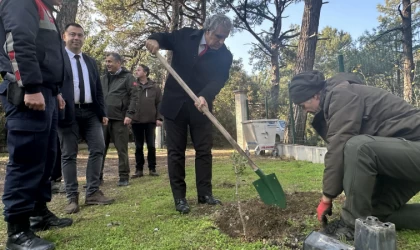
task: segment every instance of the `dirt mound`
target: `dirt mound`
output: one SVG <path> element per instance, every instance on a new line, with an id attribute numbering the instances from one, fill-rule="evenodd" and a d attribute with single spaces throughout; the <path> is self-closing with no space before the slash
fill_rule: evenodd
<path id="1" fill-rule="evenodd" d="M 310 231 L 319 229 L 319 225 L 314 222 L 315 211 L 321 194 L 314 192 L 297 192 L 292 194 L 287 194 L 287 209 L 281 209 L 275 206 L 267 206 L 259 199 L 255 199 L 247 201 L 241 202 L 241 207 L 246 225 L 246 238 L 243 234 L 243 228 L 239 214 L 237 203 L 226 203 L 216 213 L 215 217 L 218 228 L 224 233 L 232 237 L 239 237 L 249 241 L 254 241 L 261 240 L 271 245 L 286 246 L 293 249 L 301 247 L 304 239 Z"/>

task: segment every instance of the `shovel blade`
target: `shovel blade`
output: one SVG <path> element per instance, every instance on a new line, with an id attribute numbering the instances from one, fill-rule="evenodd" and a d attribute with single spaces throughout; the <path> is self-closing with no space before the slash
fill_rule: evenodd
<path id="1" fill-rule="evenodd" d="M 261 199 L 265 204 L 270 205 L 275 205 L 281 208 L 286 208 L 286 196 L 275 174 L 274 173 L 262 177 L 259 179 L 253 182 L 253 184 L 257 191 Z"/>

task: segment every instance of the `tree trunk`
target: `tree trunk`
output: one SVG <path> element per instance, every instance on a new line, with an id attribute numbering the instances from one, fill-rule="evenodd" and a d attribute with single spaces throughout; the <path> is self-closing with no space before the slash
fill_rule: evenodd
<path id="1" fill-rule="evenodd" d="M 404 66 L 404 100 L 411 104 L 412 100 L 412 85 L 414 74 L 414 67 L 412 47 L 412 29 L 411 24 L 412 26 L 411 15 L 411 5 L 410 0 L 402 0 L 403 6 L 402 16 L 403 28 L 403 44 Z"/>
<path id="2" fill-rule="evenodd" d="M 67 24 L 75 22 L 78 8 L 78 0 L 64 0 L 56 19 L 57 20 L 57 24 L 61 32 L 64 32 L 64 29 Z"/>
<path id="3" fill-rule="evenodd" d="M 200 6 L 201 18 L 201 22 L 203 25 L 206 18 L 207 11 L 206 0 L 200 0 Z"/>
<path id="4" fill-rule="evenodd" d="M 277 117 L 278 112 L 279 108 L 278 102 L 279 92 L 280 70 L 279 69 L 279 50 L 276 45 L 274 45 L 272 50 L 271 59 L 271 88 L 270 92 L 271 100 L 271 107 L 269 110 L 269 118 L 276 119 Z"/>
<path id="5" fill-rule="evenodd" d="M 172 12 L 171 17 L 170 32 L 172 32 L 179 29 L 180 27 L 180 17 L 181 7 L 180 0 L 172 0 Z M 171 64 L 172 60 L 173 52 L 169 50 L 166 53 L 166 57 L 169 64 Z M 166 77 L 163 78 L 162 87 L 163 90 L 168 76 L 169 76 L 169 72 L 165 70 Z"/>
<path id="6" fill-rule="evenodd" d="M 172 12 L 171 17 L 170 32 L 172 32 L 179 29 L 180 23 L 180 10 L 181 6 L 179 0 L 173 0 L 172 3 Z M 169 64 L 171 63 L 172 59 L 172 51 L 167 51 L 167 59 Z"/>
<path id="7" fill-rule="evenodd" d="M 322 0 L 305 0 L 305 5 L 301 28 L 301 32 L 299 41 L 296 61 L 294 73 L 295 75 L 302 72 L 307 71 L 313 70 L 314 65 L 316 48 L 318 37 L 318 30 L 320 15 L 322 4 Z M 305 133 L 306 125 L 307 114 L 298 106 L 294 104 L 294 122 L 296 135 L 295 139 L 295 143 L 304 143 L 304 137 Z M 288 135 L 291 135 L 290 130 Z M 289 142 L 289 138 L 286 138 Z"/>

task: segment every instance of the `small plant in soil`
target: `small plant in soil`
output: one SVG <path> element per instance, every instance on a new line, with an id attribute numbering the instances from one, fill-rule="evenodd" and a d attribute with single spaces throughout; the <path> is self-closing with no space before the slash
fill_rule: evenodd
<path id="1" fill-rule="evenodd" d="M 242 213 L 240 197 L 239 196 L 239 187 L 241 179 L 241 177 L 246 167 L 247 161 L 247 159 L 236 152 L 233 152 L 232 156 L 233 164 L 233 169 L 235 173 L 236 178 L 235 189 L 235 198 L 237 202 L 238 206 L 238 211 L 242 225 L 243 231 L 243 235 L 246 239 L 247 234 L 246 233 L 246 224 L 243 213 Z"/>

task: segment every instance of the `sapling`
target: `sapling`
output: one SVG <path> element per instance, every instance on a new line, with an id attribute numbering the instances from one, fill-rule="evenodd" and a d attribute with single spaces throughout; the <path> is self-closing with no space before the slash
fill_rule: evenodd
<path id="1" fill-rule="evenodd" d="M 233 165 L 233 169 L 235 173 L 236 178 L 235 191 L 235 197 L 237 201 L 238 206 L 238 210 L 242 225 L 243 229 L 243 234 L 246 238 L 246 225 L 242 211 L 241 207 L 241 203 L 239 195 L 239 186 L 241 181 L 241 177 L 243 173 L 246 168 L 247 163 L 247 159 L 236 152 L 235 151 L 232 155 Z"/>

